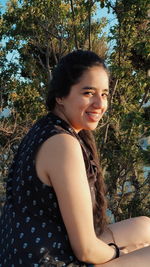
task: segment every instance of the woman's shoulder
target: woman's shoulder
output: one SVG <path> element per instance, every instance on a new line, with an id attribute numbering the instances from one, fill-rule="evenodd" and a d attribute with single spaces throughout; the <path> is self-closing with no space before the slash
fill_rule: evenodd
<path id="1" fill-rule="evenodd" d="M 45 158 L 44 154 L 52 157 L 54 153 L 54 152 L 58 151 L 57 157 L 58 157 L 67 151 L 71 151 L 71 150 L 75 152 L 76 149 L 81 150 L 81 146 L 80 141 L 77 134 L 74 131 L 69 124 L 57 116 L 52 113 L 49 113 L 48 115 L 44 117 L 39 121 L 33 127 L 31 131 L 31 138 L 29 138 L 31 143 L 30 147 L 32 147 L 34 151 L 34 153 L 40 150 L 40 151 L 44 151 L 43 156 Z"/>
<path id="2" fill-rule="evenodd" d="M 77 169 L 76 166 L 80 167 L 81 163 L 81 160 L 83 163 L 83 159 L 82 150 L 79 141 L 73 136 L 72 135 L 65 132 L 58 133 L 60 134 L 56 134 L 47 139 L 40 147 L 37 152 L 36 159 L 36 169 L 38 176 L 44 182 L 51 185 L 54 183 L 53 179 L 54 179 L 56 183 L 56 180 L 61 180 L 61 176 L 68 177 L 70 170 L 75 173 Z"/>
<path id="3" fill-rule="evenodd" d="M 57 149 L 61 154 L 66 152 L 70 150 L 75 151 L 80 149 L 81 151 L 81 146 L 77 138 L 69 133 L 64 131 L 65 132 L 61 131 L 63 132 L 58 132 L 58 134 L 56 134 L 47 139 L 43 144 L 44 151 L 45 150 L 46 150 L 50 153 L 51 150 L 53 153 L 54 149 L 56 153 Z"/>

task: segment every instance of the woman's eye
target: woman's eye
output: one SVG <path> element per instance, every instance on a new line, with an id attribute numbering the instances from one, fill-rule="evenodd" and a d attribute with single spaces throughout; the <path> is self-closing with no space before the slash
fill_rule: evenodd
<path id="1" fill-rule="evenodd" d="M 109 94 L 107 93 L 102 94 L 103 97 L 108 98 Z"/>
<path id="2" fill-rule="evenodd" d="M 85 94 L 83 95 L 86 95 L 93 96 L 94 92 L 88 91 L 87 91 L 83 93 Z"/>

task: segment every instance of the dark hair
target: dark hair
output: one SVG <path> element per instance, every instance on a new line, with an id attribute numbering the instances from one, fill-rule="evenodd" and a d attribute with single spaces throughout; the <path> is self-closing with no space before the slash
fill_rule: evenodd
<path id="1" fill-rule="evenodd" d="M 54 69 L 52 73 L 52 79 L 50 82 L 47 98 L 46 103 L 48 110 L 51 111 L 54 109 L 56 102 L 56 98 L 59 97 L 64 97 L 68 95 L 70 91 L 72 85 L 77 84 L 80 79 L 84 71 L 85 71 L 91 67 L 96 66 L 100 66 L 104 68 L 107 72 L 107 69 L 104 63 L 104 60 L 98 56 L 98 55 L 91 51 L 76 50 L 71 53 L 68 54 L 62 58 L 58 64 Z"/>
<path id="2" fill-rule="evenodd" d="M 70 53 L 63 57 L 53 71 L 47 98 L 46 104 L 49 111 L 53 111 L 55 107 L 57 97 L 64 97 L 68 95 L 70 91 L 72 85 L 78 83 L 84 71 L 85 71 L 94 66 L 100 66 L 108 72 L 105 64 L 103 59 L 98 56 L 98 55 L 91 51 L 87 51 L 77 50 Z M 105 189 L 104 178 L 103 180 L 102 172 L 100 168 L 99 159 L 96 147 L 95 140 L 91 131 L 83 130 L 79 132 L 80 139 L 81 138 L 87 147 L 90 151 L 95 162 L 97 166 L 98 171 L 94 189 L 95 191 L 95 196 L 96 200 L 95 205 L 93 208 L 94 220 L 94 224 L 97 235 L 100 235 L 104 229 L 107 220 L 106 217 L 106 208 Z"/>

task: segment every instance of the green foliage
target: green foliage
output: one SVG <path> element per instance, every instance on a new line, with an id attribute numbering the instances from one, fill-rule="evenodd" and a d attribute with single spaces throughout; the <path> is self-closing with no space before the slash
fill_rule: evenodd
<path id="1" fill-rule="evenodd" d="M 115 220 L 125 219 L 132 216 L 136 216 L 145 214 L 149 216 L 150 186 L 150 182 L 149 175 L 144 177 L 143 165 L 148 164 L 150 156 L 150 149 L 144 150 L 140 145 L 140 140 L 144 137 L 149 136 L 150 131 L 149 122 L 150 118 L 148 110 L 144 106 L 149 100 L 149 79 L 148 75 L 149 59 L 148 48 L 149 44 L 148 27 L 148 1 L 128 0 L 130 1 L 119 0 L 112 4 L 112 1 L 106 1 L 107 6 L 112 9 L 118 20 L 118 22 L 111 30 L 110 40 L 115 42 L 109 61 L 112 79 L 111 83 L 110 104 L 107 117 L 97 134 L 97 141 L 100 147 L 102 164 L 106 175 L 106 180 L 108 187 L 109 206 L 114 215 Z"/>

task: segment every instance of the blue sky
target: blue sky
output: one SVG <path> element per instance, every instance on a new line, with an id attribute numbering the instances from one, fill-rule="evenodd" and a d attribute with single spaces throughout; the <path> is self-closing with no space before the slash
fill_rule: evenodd
<path id="1" fill-rule="evenodd" d="M 0 6 L 5 7 L 7 0 L 0 0 Z"/>

